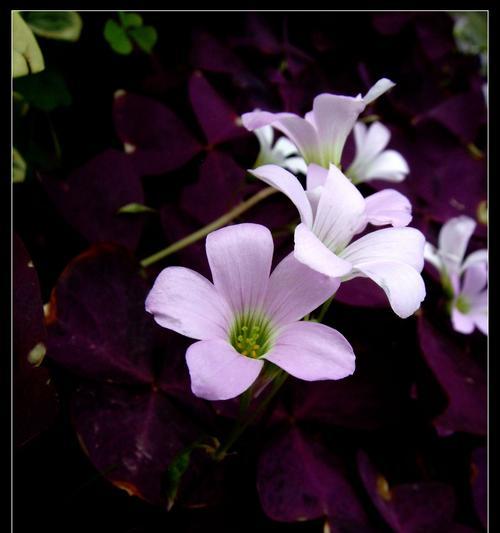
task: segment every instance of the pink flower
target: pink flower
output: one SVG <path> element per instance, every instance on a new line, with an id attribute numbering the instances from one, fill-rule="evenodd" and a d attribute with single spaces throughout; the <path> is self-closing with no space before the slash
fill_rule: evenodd
<path id="1" fill-rule="evenodd" d="M 360 121 L 354 125 L 354 137 L 356 149 L 356 154 L 354 159 L 345 174 L 355 183 L 364 182 L 375 179 L 397 182 L 403 181 L 409 172 L 409 168 L 406 161 L 400 153 L 394 150 L 385 150 L 390 138 L 390 133 L 389 129 L 379 122 L 375 122 L 368 127 Z"/>
<path id="2" fill-rule="evenodd" d="M 423 251 L 425 239 L 421 232 L 413 228 L 404 227 L 411 221 L 411 205 L 403 195 L 393 190 L 385 190 L 374 194 L 365 199 L 347 177 L 333 164 L 328 171 L 312 163 L 308 168 L 306 192 L 291 173 L 274 165 L 265 165 L 249 172 L 287 195 L 298 209 L 302 221 L 295 230 L 295 241 L 294 256 L 301 262 L 320 273 L 344 281 L 359 276 L 371 278 L 384 290 L 395 313 L 402 318 L 408 317 L 417 310 L 425 296 L 425 286 L 420 273 L 423 267 Z M 390 224 L 395 227 L 381 229 L 365 235 L 351 243 L 352 237 L 365 229 L 368 223 L 375 225 Z"/>
<path id="3" fill-rule="evenodd" d="M 314 98 L 312 111 L 306 114 L 304 118 L 291 113 L 272 113 L 264 111 L 255 111 L 243 114 L 242 119 L 243 124 L 248 130 L 253 131 L 267 125 L 271 125 L 286 135 L 299 150 L 307 163 L 315 163 L 326 168 L 332 163 L 339 166 L 345 142 L 356 121 L 366 106 L 395 85 L 392 81 L 382 77 L 362 98 L 360 94 L 354 97 L 322 93 Z"/>
<path id="4" fill-rule="evenodd" d="M 339 332 L 322 324 L 299 320 L 327 300 L 338 288 L 339 282 L 317 273 L 299 262 L 290 254 L 270 273 L 274 246 L 270 231 L 264 226 L 246 223 L 223 228 L 207 235 L 206 250 L 213 279 L 213 283 L 194 271 L 181 267 L 168 267 L 161 272 L 146 300 L 146 310 L 153 315 L 159 325 L 200 341 L 189 346 L 186 355 L 194 395 L 210 400 L 222 400 L 232 398 L 244 392 L 257 378 L 267 359 L 295 377 L 309 381 L 342 378 L 354 373 L 355 359 L 351 346 Z"/>
<path id="5" fill-rule="evenodd" d="M 424 253 L 426 258 L 440 273 L 443 286 L 451 301 L 451 313 L 452 323 L 455 330 L 467 334 L 472 333 L 476 326 L 483 334 L 488 334 L 487 305 L 487 250 L 483 249 L 473 252 L 464 260 L 466 250 L 470 239 L 476 227 L 476 222 L 468 216 L 458 216 L 447 221 L 441 229 L 438 239 L 438 248 L 426 242 Z"/>

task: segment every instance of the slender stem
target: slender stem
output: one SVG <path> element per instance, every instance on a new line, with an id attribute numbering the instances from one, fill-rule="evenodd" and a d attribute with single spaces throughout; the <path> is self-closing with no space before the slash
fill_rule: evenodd
<path id="1" fill-rule="evenodd" d="M 227 224 L 252 207 L 256 204 L 278 191 L 272 187 L 267 187 L 254 195 L 231 210 L 201 229 L 172 244 L 164 249 L 146 258 L 141 261 L 141 266 L 146 267 L 192 244 L 201 239 L 213 231 Z"/>
<path id="2" fill-rule="evenodd" d="M 281 371 L 277 376 L 274 382 L 271 390 L 268 395 L 264 400 L 248 418 L 245 422 L 236 425 L 225 444 L 217 452 L 213 458 L 218 461 L 223 460 L 231 446 L 238 440 L 238 439 L 248 426 L 254 422 L 263 412 L 287 379 L 288 375 L 285 371 Z"/>
<path id="3" fill-rule="evenodd" d="M 322 306 L 318 315 L 315 319 L 318 323 L 321 323 L 332 302 L 334 298 L 335 294 L 333 294 Z"/>

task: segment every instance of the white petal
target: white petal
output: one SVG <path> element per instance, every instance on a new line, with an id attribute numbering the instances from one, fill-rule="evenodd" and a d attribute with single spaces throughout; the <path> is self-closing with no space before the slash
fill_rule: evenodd
<path id="1" fill-rule="evenodd" d="M 395 83 L 390 80 L 386 78 L 382 78 L 375 83 L 368 92 L 363 98 L 365 105 L 367 105 L 372 102 L 388 90 L 395 86 Z"/>
<path id="2" fill-rule="evenodd" d="M 449 275 L 460 273 L 462 263 L 468 243 L 476 227 L 476 222 L 470 217 L 463 215 L 448 220 L 443 226 L 440 232 L 438 240 L 438 249 L 446 269 Z"/>
<path id="3" fill-rule="evenodd" d="M 435 246 L 428 242 L 426 242 L 424 248 L 424 259 L 431 263 L 440 273 L 444 265 L 443 264 L 441 258 Z"/>
<path id="4" fill-rule="evenodd" d="M 308 227 L 312 227 L 312 213 L 310 205 L 304 190 L 296 177 L 286 170 L 276 165 L 263 165 L 253 170 L 249 170 L 250 173 L 283 193 L 294 203 L 298 210 L 302 220 Z"/>
<path id="5" fill-rule="evenodd" d="M 331 250 L 341 249 L 349 243 L 364 217 L 365 201 L 360 192 L 342 172 L 335 165 L 331 165 L 326 180 L 318 205 L 313 227 L 313 231 L 324 244 Z"/>
<path id="6" fill-rule="evenodd" d="M 285 157 L 298 154 L 298 149 L 290 140 L 285 137 L 280 137 L 277 141 L 274 146 L 274 150 L 279 152 Z"/>
<path id="7" fill-rule="evenodd" d="M 403 181 L 409 172 L 409 168 L 407 162 L 400 153 L 394 150 L 386 150 L 377 156 L 366 168 L 364 177 L 362 181 L 368 181 L 374 179 L 380 179 L 388 181 L 398 182 Z"/>
<path id="8" fill-rule="evenodd" d="M 462 265 L 461 271 L 463 272 L 467 269 L 472 265 L 478 263 L 488 263 L 488 249 L 482 249 L 476 251 L 472 253 L 467 257 Z"/>

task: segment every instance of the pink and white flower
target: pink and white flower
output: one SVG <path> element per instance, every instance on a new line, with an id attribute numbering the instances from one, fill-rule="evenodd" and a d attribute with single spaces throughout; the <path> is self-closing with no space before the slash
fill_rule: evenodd
<path id="1" fill-rule="evenodd" d="M 287 195 L 299 211 L 301 222 L 295 230 L 295 242 L 294 255 L 297 260 L 322 274 L 345 281 L 358 276 L 371 278 L 384 290 L 395 313 L 402 318 L 408 317 L 417 310 L 425 296 L 425 286 L 420 273 L 423 267 L 423 251 L 425 239 L 421 232 L 413 228 L 404 227 L 411 221 L 411 205 L 406 197 L 394 190 L 385 190 L 374 194 L 365 199 L 347 177 L 335 166 L 331 164 L 328 172 L 317 165 L 312 164 L 308 166 L 306 191 L 291 173 L 274 165 L 265 165 L 249 172 Z M 379 226 L 389 224 L 394 227 L 381 229 L 365 235 L 350 243 L 354 236 L 364 230 L 368 223 Z"/>
<path id="2" fill-rule="evenodd" d="M 364 97 L 359 94 L 355 97 L 323 93 L 315 97 L 313 104 L 313 109 L 302 118 L 292 113 L 273 113 L 265 111 L 255 111 L 243 114 L 242 119 L 243 124 L 248 130 L 253 131 L 264 126 L 269 125 L 285 134 L 299 150 L 307 164 L 315 163 L 326 168 L 332 163 L 339 167 L 345 142 L 359 116 L 364 110 L 366 106 L 395 85 L 392 81 L 382 78 L 376 82 Z"/>
<path id="3" fill-rule="evenodd" d="M 259 141 L 260 149 L 254 168 L 266 164 L 275 164 L 288 169 L 292 172 L 296 173 L 300 172 L 305 174 L 307 170 L 307 166 L 303 158 L 299 156 L 296 146 L 290 140 L 285 137 L 281 137 L 273 144 L 274 132 L 272 126 L 264 126 L 253 131 Z"/>
<path id="4" fill-rule="evenodd" d="M 375 122 L 368 127 L 363 122 L 357 122 L 353 128 L 356 152 L 355 157 L 345 174 L 355 183 L 366 182 L 375 179 L 397 182 L 403 181 L 409 172 L 409 168 L 406 161 L 400 153 L 394 150 L 385 150 L 390 140 L 390 133 L 389 129 L 379 122 Z"/>
<path id="5" fill-rule="evenodd" d="M 338 288 L 339 282 L 310 269 L 298 261 L 290 254 L 270 273 L 274 246 L 270 230 L 260 225 L 246 223 L 226 227 L 209 234 L 206 240 L 206 251 L 213 278 L 213 283 L 194 271 L 181 267 L 168 267 L 160 273 L 146 300 L 146 309 L 161 326 L 198 340 L 188 348 L 186 355 L 194 395 L 210 400 L 222 400 L 232 398 L 242 393 L 256 380 L 267 360 L 274 363 L 295 377 L 308 381 L 344 378 L 355 371 L 355 357 L 351 346 L 339 332 L 322 324 L 299 320 L 327 300 Z"/>
<path id="6" fill-rule="evenodd" d="M 476 222 L 468 216 L 459 216 L 448 220 L 443 226 L 439 234 L 437 248 L 431 244 L 427 242 L 424 251 L 425 259 L 430 263 L 440 272 L 442 284 L 450 300 L 452 324 L 455 330 L 464 333 L 472 333 L 476 326 L 483 334 L 488 334 L 487 303 L 487 273 L 488 253 L 486 249 L 477 250 L 464 259 L 467 246 L 476 226 Z"/>

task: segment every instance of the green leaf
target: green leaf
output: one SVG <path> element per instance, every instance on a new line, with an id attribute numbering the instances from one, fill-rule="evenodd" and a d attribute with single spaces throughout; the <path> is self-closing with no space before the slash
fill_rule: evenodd
<path id="1" fill-rule="evenodd" d="M 174 505 L 182 478 L 190 464 L 191 454 L 195 446 L 190 446 L 177 455 L 170 464 L 166 473 L 166 486 L 167 510 L 170 510 Z"/>
<path id="2" fill-rule="evenodd" d="M 484 12 L 467 12 L 465 13 L 457 13 L 453 15 L 455 19 L 455 24 L 453 30 L 457 46 L 461 52 L 468 54 L 478 54 L 487 52 L 487 14 Z"/>
<path id="3" fill-rule="evenodd" d="M 52 70 L 44 70 L 46 71 L 27 77 L 19 78 L 14 81 L 14 90 L 22 95 L 25 100 L 34 107 L 46 111 L 51 111 L 58 107 L 71 105 L 72 99 L 64 79 L 59 72 Z"/>
<path id="4" fill-rule="evenodd" d="M 82 28 L 82 20 L 79 14 L 73 11 L 66 12 L 28 12 L 22 15 L 25 20 L 36 35 L 52 39 L 72 41 L 78 41 Z"/>
<path id="5" fill-rule="evenodd" d="M 130 35 L 141 49 L 147 53 L 151 53 L 152 50 L 156 42 L 158 37 L 157 32 L 155 28 L 151 26 L 142 26 L 142 27 L 131 29 L 129 32 Z"/>
<path id="6" fill-rule="evenodd" d="M 26 175 L 26 171 L 27 167 L 26 163 L 21 155 L 16 148 L 13 148 L 12 153 L 12 166 L 13 164 L 12 177 L 13 183 L 17 183 L 24 182 Z"/>
<path id="7" fill-rule="evenodd" d="M 36 39 L 31 30 L 18 12 L 13 11 L 12 16 L 13 46 L 12 65 L 13 77 L 18 77 L 33 73 L 41 72 L 45 67 L 43 56 Z"/>
<path id="8" fill-rule="evenodd" d="M 139 14 L 135 13 L 122 12 L 118 12 L 119 19 L 121 24 L 125 29 L 130 28 L 134 28 L 139 27 L 143 25 L 143 19 Z"/>
<path id="9" fill-rule="evenodd" d="M 121 54 L 126 55 L 131 53 L 133 49 L 133 46 L 126 32 L 116 21 L 112 19 L 108 19 L 105 25 L 104 32 L 104 36 L 114 51 Z"/>
<path id="10" fill-rule="evenodd" d="M 150 212 L 156 212 L 156 210 L 152 208 L 139 203 L 129 203 L 119 208 L 117 212 L 119 214 L 136 214 Z"/>

